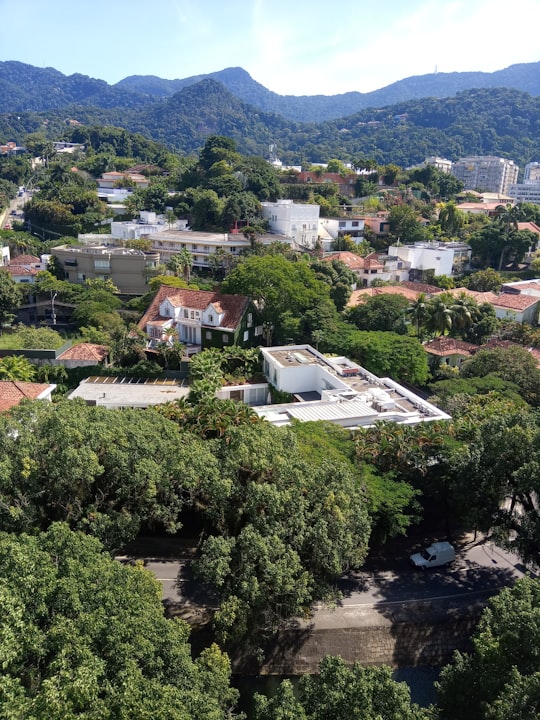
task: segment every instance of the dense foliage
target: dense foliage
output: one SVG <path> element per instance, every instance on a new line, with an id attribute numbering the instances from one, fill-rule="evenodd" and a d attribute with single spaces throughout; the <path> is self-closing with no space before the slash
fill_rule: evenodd
<path id="1" fill-rule="evenodd" d="M 500 594 L 490 601 L 489 607 L 484 613 L 473 638 L 473 651 L 469 654 L 456 653 L 452 663 L 443 669 L 439 686 L 438 704 L 440 708 L 439 719 L 444 720 L 529 720 L 538 717 L 540 710 L 540 680 L 538 658 L 540 647 L 540 582 L 536 579 L 523 578 L 512 588 L 502 590 Z"/>
<path id="2" fill-rule="evenodd" d="M 136 111 L 126 108 L 70 107 L 47 112 L 48 132 L 57 135 L 66 131 L 65 118 L 67 113 L 84 125 L 115 125 L 160 141 L 170 147 L 187 154 L 201 147 L 209 134 L 226 135 L 234 139 L 242 153 L 267 156 L 269 145 L 275 144 L 280 158 L 287 163 L 306 163 L 339 158 L 352 161 L 360 155 L 373 158 L 380 164 L 393 163 L 403 168 L 421 162 L 429 155 L 438 155 L 454 160 L 467 155 L 476 154 L 509 157 L 521 165 L 540 155 L 540 149 L 534 139 L 540 111 L 538 98 L 516 90 L 501 88 L 466 90 L 449 99 L 425 98 L 364 110 L 340 119 L 317 123 L 302 123 L 288 120 L 278 115 L 262 111 L 240 100 L 214 80 L 208 79 L 184 89 L 168 99 L 151 104 L 138 105 Z M 0 138 L 23 140 L 27 133 L 43 129 L 42 118 L 37 112 L 24 112 L 0 116 Z"/>
<path id="3" fill-rule="evenodd" d="M 96 539 L 70 531 L 64 524 L 55 524 L 46 532 L 35 536 L 0 533 L 0 656 L 0 719 L 31 718 L 38 720 L 64 720 L 132 717 L 165 720 L 219 720 L 229 718 L 238 694 L 229 687 L 230 669 L 228 658 L 213 644 L 194 662 L 191 658 L 188 627 L 182 620 L 165 620 L 158 582 L 140 566 L 125 566 L 107 556 Z"/>
<path id="4" fill-rule="evenodd" d="M 287 680 L 282 682 L 274 697 L 268 698 L 257 694 L 255 716 L 256 720 L 346 720 L 424 720 L 428 717 L 421 709 L 411 703 L 409 688 L 403 683 L 397 683 L 392 679 L 391 669 L 386 667 L 366 668 L 357 663 L 348 668 L 340 657 L 325 656 L 321 661 L 318 675 L 304 675 L 300 680 L 297 693 L 293 693 L 291 682 Z"/>

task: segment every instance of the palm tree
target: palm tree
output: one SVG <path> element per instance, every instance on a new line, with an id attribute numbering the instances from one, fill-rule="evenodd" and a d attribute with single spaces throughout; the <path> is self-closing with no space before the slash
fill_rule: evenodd
<path id="1" fill-rule="evenodd" d="M 480 313 L 478 305 L 474 299 L 462 292 L 458 297 L 454 299 L 450 309 L 452 316 L 452 320 L 453 328 L 461 334 L 465 332 L 478 320 Z"/>
<path id="2" fill-rule="evenodd" d="M 456 203 L 452 201 L 445 204 L 440 211 L 439 216 L 439 223 L 442 229 L 448 236 L 457 236 L 465 223 L 465 214 L 457 208 Z"/>
<path id="3" fill-rule="evenodd" d="M 512 233 L 518 230 L 518 223 L 524 219 L 524 212 L 520 205 L 515 205 L 508 204 L 504 205 L 499 205 L 495 210 L 497 214 L 494 222 L 500 227 L 503 232 L 503 237 L 504 241 L 502 247 L 497 270 L 501 270 L 507 250 L 509 250 Z"/>
<path id="4" fill-rule="evenodd" d="M 424 323 L 427 313 L 427 302 L 425 293 L 421 293 L 413 303 L 408 307 L 407 313 L 415 323 L 416 327 L 416 334 L 418 338 L 420 334 L 419 332 L 420 326 Z"/>
<path id="5" fill-rule="evenodd" d="M 450 306 L 443 294 L 434 297 L 428 302 L 427 307 L 426 327 L 435 334 L 440 335 L 445 335 L 451 330 L 453 323 L 453 314 Z"/>
<path id="6" fill-rule="evenodd" d="M 7 381 L 15 381 L 30 382 L 34 380 L 36 371 L 35 368 L 25 357 L 16 355 L 11 355 L 0 360 L 0 380 Z"/>

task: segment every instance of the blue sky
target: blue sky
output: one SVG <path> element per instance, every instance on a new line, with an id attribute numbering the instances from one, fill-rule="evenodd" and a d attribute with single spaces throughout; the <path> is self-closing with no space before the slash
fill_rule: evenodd
<path id="1" fill-rule="evenodd" d="M 0 60 L 16 60 L 41 67 L 50 66 L 66 74 L 77 72 L 114 83 L 129 75 L 155 75 L 171 79 L 207 73 L 233 66 L 244 67 L 257 82 L 280 94 L 334 94 L 353 90 L 367 92 L 412 75 L 469 70 L 494 71 L 515 63 L 540 61 L 540 36 L 538 29 L 539 0 L 396 0 L 337 3 L 326 0 L 114 0 L 105 3 L 94 0 L 0 0 Z"/>

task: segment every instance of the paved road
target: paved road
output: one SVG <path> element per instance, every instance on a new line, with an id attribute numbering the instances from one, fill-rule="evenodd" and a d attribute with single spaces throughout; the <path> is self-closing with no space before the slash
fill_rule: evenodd
<path id="1" fill-rule="evenodd" d="M 523 576 L 526 570 L 517 557 L 500 549 L 487 540 L 476 541 L 472 538 L 465 538 L 460 542 L 456 560 L 449 568 L 436 568 L 426 571 L 416 570 L 409 565 L 407 554 L 397 557 L 388 557 L 369 560 L 365 570 L 344 576 L 338 584 L 342 597 L 337 606 L 345 609 L 382 607 L 388 605 L 439 599 L 455 599 L 459 597 L 474 599 L 493 594 Z M 215 601 L 204 593 L 191 573 L 192 553 L 180 550 L 175 558 L 144 558 L 145 567 L 153 572 L 162 585 L 164 601 L 169 604 L 214 605 Z"/>

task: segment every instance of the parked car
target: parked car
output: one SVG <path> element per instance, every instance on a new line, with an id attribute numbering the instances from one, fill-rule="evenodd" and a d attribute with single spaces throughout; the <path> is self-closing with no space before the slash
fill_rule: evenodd
<path id="1" fill-rule="evenodd" d="M 452 563 L 456 556 L 455 549 L 449 542 L 435 542 L 427 548 L 410 556 L 410 561 L 415 567 L 424 569 L 434 567 L 439 567 Z"/>

